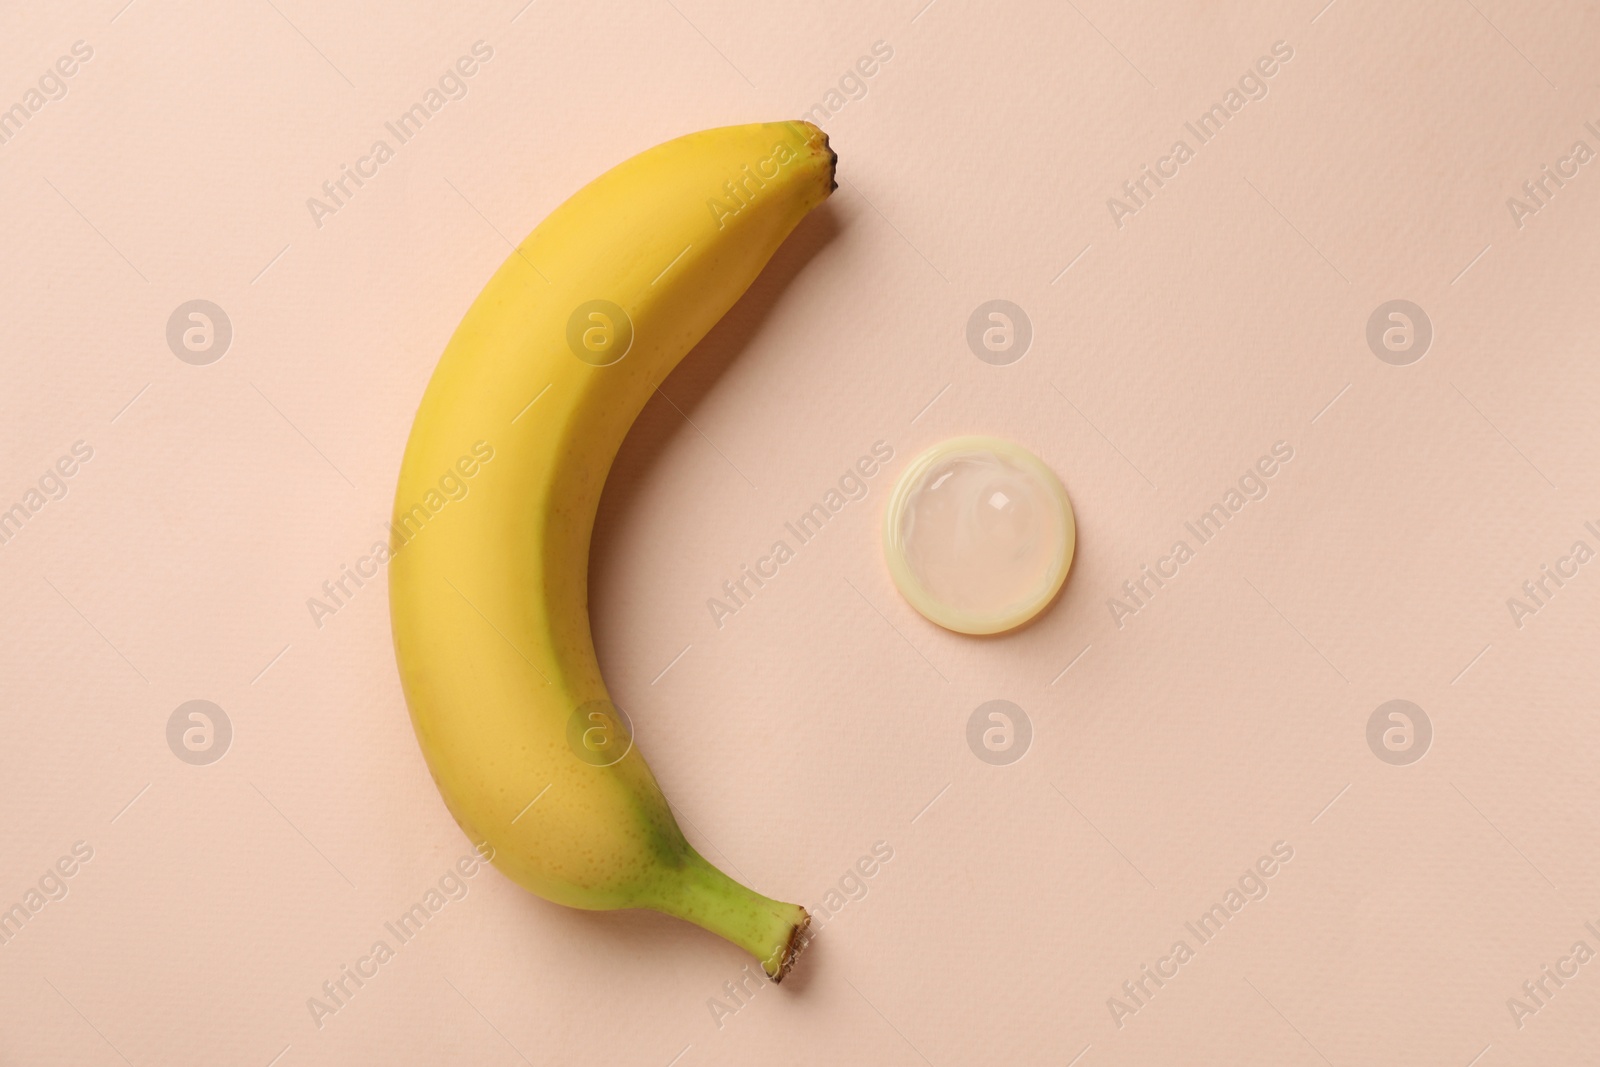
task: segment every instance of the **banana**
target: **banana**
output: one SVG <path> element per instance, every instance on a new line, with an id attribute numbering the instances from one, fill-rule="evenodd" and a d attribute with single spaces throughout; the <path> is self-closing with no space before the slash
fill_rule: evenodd
<path id="1" fill-rule="evenodd" d="M 510 878 L 548 900 L 583 909 L 648 908 L 686 919 L 751 952 L 776 982 L 791 966 L 809 919 L 804 908 L 765 897 L 721 872 L 690 847 L 600 674 L 589 624 L 587 590 L 590 539 L 601 492 L 619 445 L 656 386 L 741 296 L 796 224 L 832 191 L 836 159 L 823 132 L 808 122 L 714 128 L 666 142 L 611 169 L 554 210 L 511 254 L 484 287 L 451 338 L 425 391 L 404 453 L 395 501 L 389 580 L 396 658 L 416 737 L 447 807 L 469 838 Z"/>

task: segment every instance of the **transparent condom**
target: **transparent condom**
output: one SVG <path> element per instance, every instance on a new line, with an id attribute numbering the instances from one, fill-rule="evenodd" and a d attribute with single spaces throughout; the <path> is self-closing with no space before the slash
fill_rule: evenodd
<path id="1" fill-rule="evenodd" d="M 1012 629 L 1032 619 L 1054 599 L 1068 573 L 1075 549 L 1075 521 L 1070 502 L 1058 478 L 1040 459 L 1014 443 L 988 437 L 969 436 L 947 440 L 918 455 L 901 475 L 890 499 L 885 517 L 884 548 L 889 571 L 903 596 L 928 619 L 952 631 L 989 635 Z"/>

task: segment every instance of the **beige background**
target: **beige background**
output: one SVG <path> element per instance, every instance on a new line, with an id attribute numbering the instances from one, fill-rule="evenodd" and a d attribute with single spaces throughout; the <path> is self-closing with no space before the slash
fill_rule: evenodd
<path id="1" fill-rule="evenodd" d="M 23 1064 L 675 1063 L 1544 1065 L 1594 1057 L 1600 962 L 1590 961 L 1519 1027 L 1506 1001 L 1600 927 L 1595 562 L 1517 627 L 1505 602 L 1600 524 L 1594 343 L 1600 163 L 1590 163 L 1519 229 L 1505 202 L 1582 139 L 1600 151 L 1599 18 L 1584 4 L 1459 0 L 1167 4 L 663 0 L 325 5 L 296 0 L 94 2 L 8 8 L 0 28 L 0 107 L 16 102 L 79 39 L 94 55 L 0 152 L 0 288 L 6 387 L 0 394 L 0 508 L 16 503 L 80 439 L 94 455 L 0 552 L 0 629 L 7 724 L 0 788 L 0 908 L 17 901 L 80 840 L 94 856 L 0 953 L 0 1062 Z M 589 178 L 633 152 L 697 127 L 795 116 L 819 102 L 878 40 L 894 55 L 826 125 L 840 154 L 841 187 L 645 411 L 602 506 L 592 599 L 602 662 L 693 842 L 768 893 L 814 905 L 877 840 L 895 856 L 827 926 L 791 981 L 718 1018 L 709 1006 L 747 962 L 732 946 L 658 915 L 567 912 L 484 872 L 319 1030 L 305 1005 L 466 851 L 419 759 L 396 681 L 381 582 L 316 627 L 305 603 L 378 537 L 416 401 L 447 335 L 513 241 Z M 894 593 L 876 538 L 890 479 L 918 449 L 964 432 L 1000 432 L 1036 451 L 1060 473 L 1078 509 L 1079 554 L 1062 600 L 1023 633 L 980 641 L 935 630 Z M 896 450 L 888 472 L 719 631 L 704 602 L 879 438 Z M 1138 614 L 1115 624 L 1107 603 L 1278 440 L 1295 459 Z M 318 229 L 305 205 L 479 39 L 495 50 L 469 87 Z M 1105 203 L 1281 40 L 1294 58 L 1121 229 Z M 967 349 L 967 316 L 996 297 L 1024 308 L 1035 340 L 1019 362 L 990 366 Z M 967 748 L 968 715 L 992 698 L 1018 703 L 1034 727 L 1024 759 L 992 767 Z M 167 747 L 167 719 L 192 698 L 221 705 L 235 733 L 223 760 L 191 767 Z M 224 308 L 235 336 L 219 362 L 181 363 L 163 334 L 175 307 L 201 297 Z M 1367 348 L 1367 318 L 1391 298 L 1420 304 L 1435 332 L 1422 360 L 1395 367 Z M 1397 697 L 1420 705 L 1434 728 L 1424 759 L 1395 767 L 1367 747 L 1368 716 Z M 1209 945 L 1184 930 L 1279 840 L 1294 856 Z M 1120 1028 L 1106 1002 L 1182 938 L 1196 955 Z"/>

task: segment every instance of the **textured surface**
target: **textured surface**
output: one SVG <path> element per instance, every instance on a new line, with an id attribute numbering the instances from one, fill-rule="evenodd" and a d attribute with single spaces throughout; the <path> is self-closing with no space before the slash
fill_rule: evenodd
<path id="1" fill-rule="evenodd" d="M 1600 24 L 1582 5 L 1348 0 L 1227 5 L 958 3 L 324 5 L 113 2 L 7 11 L 0 39 L 0 288 L 7 381 L 0 399 L 0 506 L 27 513 L 0 549 L 0 628 L 8 721 L 0 784 L 0 904 L 40 905 L 0 947 L 0 1063 L 586 1063 L 1181 1064 L 1550 1064 L 1592 1057 L 1600 1002 L 1600 931 L 1597 624 L 1600 540 L 1593 312 L 1600 216 L 1600 137 L 1593 64 Z M 600 660 L 692 842 L 754 885 L 817 910 L 821 931 L 786 984 L 733 999 L 747 962 L 733 946 L 659 915 L 566 912 L 474 866 L 416 751 L 395 675 L 382 579 L 325 594 L 383 535 L 406 429 L 446 337 L 513 241 L 592 176 L 640 149 L 696 127 L 803 115 L 822 122 L 840 155 L 840 188 L 645 410 L 601 508 L 592 593 Z M 878 553 L 879 512 L 901 464 L 939 438 L 981 431 L 1011 436 L 1053 465 L 1073 498 L 1080 540 L 1062 600 L 1021 634 L 977 641 L 934 629 L 897 598 Z M 1392 352 L 1368 319 L 1399 299 L 1428 316 L 1430 343 Z M 834 488 L 840 508 L 804 544 L 785 528 Z M 232 338 L 213 333 L 173 311 L 197 298 L 223 309 Z M 1188 929 L 1233 888 L 1242 906 L 1207 940 Z M 982 345 L 995 300 L 1027 352 Z M 321 191 L 344 164 L 369 174 L 336 203 Z M 1187 528 L 1215 503 L 1230 517 L 1204 542 Z M 387 127 L 419 101 L 429 117 L 403 141 Z M 1204 141 L 1190 129 L 1216 103 L 1229 118 Z M 778 572 L 729 600 L 744 565 Z"/>

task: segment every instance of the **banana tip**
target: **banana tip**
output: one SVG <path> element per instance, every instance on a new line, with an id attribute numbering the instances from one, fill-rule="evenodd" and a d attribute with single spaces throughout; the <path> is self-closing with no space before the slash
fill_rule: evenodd
<path id="1" fill-rule="evenodd" d="M 811 917 L 802 907 L 802 918 L 792 928 L 788 939 L 779 958 L 776 972 L 770 976 L 774 984 L 780 983 L 793 967 L 800 954 L 810 941 L 809 928 Z"/>
<path id="2" fill-rule="evenodd" d="M 838 189 L 838 183 L 836 178 L 837 170 L 838 155 L 831 147 L 829 135 L 814 123 L 807 120 L 799 120 L 799 125 L 809 131 L 808 140 L 814 145 L 820 144 L 821 149 L 827 153 L 829 161 L 829 194 Z"/>

